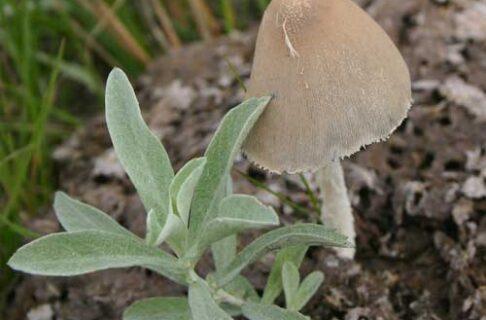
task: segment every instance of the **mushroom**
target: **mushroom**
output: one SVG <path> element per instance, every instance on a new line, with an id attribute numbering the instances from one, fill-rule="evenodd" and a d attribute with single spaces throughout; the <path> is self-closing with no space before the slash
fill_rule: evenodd
<path id="1" fill-rule="evenodd" d="M 242 149 L 250 160 L 263 168 L 276 173 L 295 173 L 320 170 L 318 178 L 323 200 L 322 223 L 333 226 L 354 241 L 355 235 L 352 212 L 348 197 L 340 160 L 353 154 L 369 144 L 387 139 L 406 117 L 412 103 L 410 74 L 401 54 L 383 29 L 364 11 L 350 0 L 273 0 L 268 6 L 259 30 L 253 67 L 247 95 L 254 96 L 273 94 L 274 98 L 250 133 Z M 342 257 L 354 257 L 354 249 L 339 249 Z"/>

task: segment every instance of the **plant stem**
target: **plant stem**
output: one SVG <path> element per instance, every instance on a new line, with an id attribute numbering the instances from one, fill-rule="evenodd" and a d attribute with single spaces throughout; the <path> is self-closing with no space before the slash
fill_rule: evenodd
<path id="1" fill-rule="evenodd" d="M 211 40 L 212 36 L 204 11 L 204 9 L 201 4 L 200 0 L 189 0 L 190 7 L 197 25 L 198 30 L 204 41 Z"/>
<path id="2" fill-rule="evenodd" d="M 135 58 L 144 65 L 149 63 L 151 59 L 147 52 L 145 50 L 136 40 L 121 21 L 120 21 L 111 7 L 101 0 L 97 0 L 92 3 L 88 1 L 77 0 L 81 5 L 89 11 L 101 21 L 107 25 L 112 33 L 117 39 L 120 44 Z"/>
<path id="3" fill-rule="evenodd" d="M 303 215 L 303 217 L 309 218 L 308 217 L 310 216 L 309 211 L 308 209 L 302 206 L 301 206 L 293 201 L 288 197 L 280 193 L 276 192 L 272 190 L 267 186 L 263 183 L 243 172 L 238 170 L 236 170 L 239 174 L 243 176 L 252 184 L 256 187 L 261 189 L 271 194 L 276 197 L 283 203 L 294 209 L 297 212 Z"/>
<path id="4" fill-rule="evenodd" d="M 321 206 L 319 202 L 319 200 L 316 194 L 312 189 L 308 181 L 304 175 L 305 174 L 299 174 L 301 180 L 305 187 L 307 195 L 308 195 L 313 206 L 315 211 L 319 214 L 320 214 L 321 210 Z"/>
<path id="5" fill-rule="evenodd" d="M 228 65 L 231 72 L 236 79 L 239 85 L 244 91 L 245 93 L 247 92 L 247 88 L 244 82 L 241 77 L 236 68 L 226 56 L 224 58 L 225 61 Z"/>
<path id="6" fill-rule="evenodd" d="M 223 302 L 237 306 L 242 306 L 246 301 L 229 293 L 223 289 L 210 284 L 206 280 L 202 278 L 192 269 L 188 273 L 188 278 L 195 282 L 199 281 L 204 283 L 208 288 L 214 292 L 213 296 L 216 302 Z"/>
<path id="7" fill-rule="evenodd" d="M 170 43 L 173 48 L 181 48 L 181 41 L 178 36 L 172 24 L 172 22 L 166 10 L 158 0 L 151 0 L 152 5 L 163 29 L 165 32 Z"/>
<path id="8" fill-rule="evenodd" d="M 244 300 L 234 296 L 230 294 L 224 290 L 222 289 L 220 289 L 216 291 L 215 296 L 215 300 L 218 301 L 224 302 L 230 304 L 241 307 L 245 302 Z"/>

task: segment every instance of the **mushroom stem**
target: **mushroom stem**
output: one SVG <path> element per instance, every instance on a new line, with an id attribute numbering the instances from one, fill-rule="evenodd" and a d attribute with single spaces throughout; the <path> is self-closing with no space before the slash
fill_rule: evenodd
<path id="1" fill-rule="evenodd" d="M 350 202 L 347 192 L 347 188 L 345 183 L 343 170 L 340 159 L 330 163 L 318 171 L 317 177 L 317 181 L 321 194 L 322 199 L 321 216 L 321 220 L 323 224 L 335 229 L 348 237 L 350 242 L 354 244 L 356 235 L 354 224 L 354 219 Z M 353 259 L 355 254 L 355 249 L 344 248 L 346 249 L 338 248 L 336 251 L 341 258 Z"/>

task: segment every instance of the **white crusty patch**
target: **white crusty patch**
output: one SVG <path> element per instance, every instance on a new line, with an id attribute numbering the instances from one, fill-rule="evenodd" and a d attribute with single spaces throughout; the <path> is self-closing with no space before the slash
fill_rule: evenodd
<path id="1" fill-rule="evenodd" d="M 286 28 L 287 18 L 282 25 L 283 30 L 285 37 L 285 42 L 290 52 L 291 57 L 296 58 L 300 57 L 299 53 L 298 52 L 294 47 L 291 41 Z"/>
<path id="2" fill-rule="evenodd" d="M 277 26 L 281 27 L 283 31 L 285 44 L 289 50 L 291 57 L 296 58 L 300 56 L 299 52 L 296 49 L 291 38 L 291 35 L 294 35 L 300 28 L 306 19 L 306 15 L 309 15 L 311 7 L 311 0 L 285 0 L 280 3 L 279 9 L 276 14 L 276 22 Z"/>

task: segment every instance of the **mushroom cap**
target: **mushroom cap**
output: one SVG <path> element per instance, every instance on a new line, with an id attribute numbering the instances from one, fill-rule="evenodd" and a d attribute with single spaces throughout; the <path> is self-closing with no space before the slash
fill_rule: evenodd
<path id="1" fill-rule="evenodd" d="M 273 0 L 266 11 L 258 35 L 253 67 L 247 95 L 252 96 L 274 95 L 273 99 L 252 130 L 244 144 L 243 150 L 250 160 L 269 171 L 292 173 L 319 169 L 331 161 L 351 155 L 364 146 L 387 138 L 405 118 L 412 102 L 410 74 L 401 54 L 382 28 L 364 11 L 350 0 Z"/>

